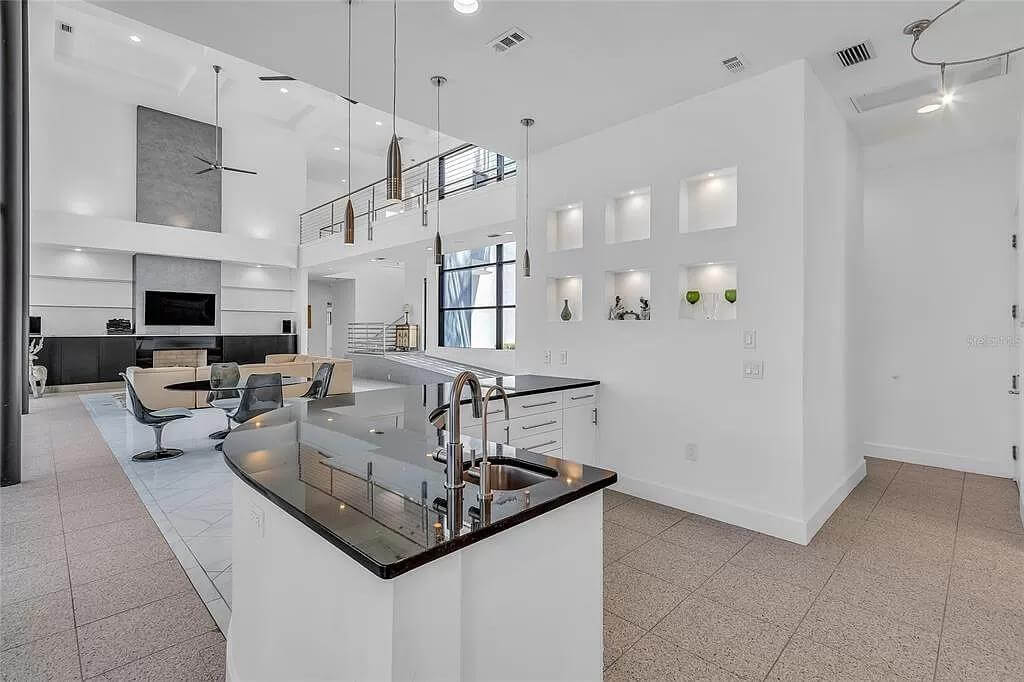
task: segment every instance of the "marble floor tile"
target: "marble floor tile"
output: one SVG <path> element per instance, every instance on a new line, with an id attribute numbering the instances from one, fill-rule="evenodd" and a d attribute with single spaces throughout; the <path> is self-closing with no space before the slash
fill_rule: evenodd
<path id="1" fill-rule="evenodd" d="M 45 563 L 51 563 L 65 557 L 65 541 L 64 536 L 58 535 L 24 541 L 19 543 L 3 546 L 0 556 L 0 563 L 4 574 L 14 571 Z"/>
<path id="2" fill-rule="evenodd" d="M 222 598 L 210 602 L 206 604 L 209 613 L 213 618 L 217 627 L 223 635 L 227 636 L 231 615 L 231 609 Z"/>
<path id="3" fill-rule="evenodd" d="M 74 627 L 70 590 L 63 590 L 11 604 L 5 604 L 0 615 L 0 648 L 7 649 L 69 629 Z"/>
<path id="4" fill-rule="evenodd" d="M 691 651 L 685 650 L 655 635 L 647 635 L 641 639 L 630 649 L 610 668 L 605 672 L 605 682 L 657 682 L 698 680 L 720 682 L 728 682 L 741 679 L 698 656 Z"/>
<path id="5" fill-rule="evenodd" d="M 115 614 L 185 592 L 193 591 L 192 584 L 176 560 L 172 558 L 166 561 L 112 575 L 74 587 L 74 608 L 76 625 L 80 626 Z"/>
<path id="6" fill-rule="evenodd" d="M 69 589 L 68 572 L 68 565 L 66 559 L 59 559 L 55 561 L 36 565 L 4 574 L 0 583 L 0 602 L 5 607 L 13 603 L 59 591 Z"/>
<path id="7" fill-rule="evenodd" d="M 232 605 L 232 593 L 231 589 L 232 581 L 232 571 L 230 567 L 214 577 L 213 583 L 219 593 L 222 595 L 225 602 L 230 609 Z"/>
<path id="8" fill-rule="evenodd" d="M 96 676 L 206 633 L 215 631 L 216 625 L 209 612 L 197 595 L 191 591 L 170 597 L 81 626 L 77 628 L 83 672 L 86 678 Z"/>
<path id="9" fill-rule="evenodd" d="M 49 537 L 61 536 L 63 529 L 59 512 L 54 512 L 53 515 L 22 522 L 2 524 L 0 539 L 0 547 L 6 548 L 12 545 Z"/>
<path id="10" fill-rule="evenodd" d="M 665 530 L 686 516 L 686 512 L 667 506 L 644 500 L 627 501 L 605 513 L 605 519 L 639 532 L 652 536 Z"/>
<path id="11" fill-rule="evenodd" d="M 140 570 L 146 566 L 176 558 L 163 538 L 153 536 L 72 556 L 69 561 L 71 582 L 75 585 L 90 582 L 117 573 L 130 570 Z"/>
<path id="12" fill-rule="evenodd" d="M 611 613 L 606 610 L 603 615 L 603 641 L 604 651 L 603 655 L 604 667 L 606 668 L 616 661 L 623 653 L 646 633 L 642 628 Z"/>
<path id="13" fill-rule="evenodd" d="M 816 592 L 742 568 L 727 564 L 698 589 L 695 596 L 716 602 L 731 609 L 749 614 L 790 631 L 795 629 L 813 602 Z"/>
<path id="14" fill-rule="evenodd" d="M 759 619 L 694 595 L 675 608 L 654 628 L 653 633 L 741 677 L 752 679 L 764 679 L 789 639 L 790 632 Z"/>
<path id="15" fill-rule="evenodd" d="M 140 517 L 118 521 L 71 532 L 65 534 L 67 551 L 69 558 L 126 543 L 134 541 L 159 538 L 161 533 L 149 515 Z"/>
<path id="16" fill-rule="evenodd" d="M 81 679 L 77 640 L 74 629 L 68 629 L 4 651 L 0 655 L 0 674 L 5 681 L 51 680 L 68 682 Z"/>
<path id="17" fill-rule="evenodd" d="M 685 598 L 688 591 L 673 584 L 619 563 L 615 563 L 605 568 L 604 579 L 604 605 L 605 609 L 645 629 L 649 629 Z"/>
<path id="18" fill-rule="evenodd" d="M 222 682 L 225 678 L 225 638 L 218 632 L 204 634 L 106 673 L 96 679 L 105 682 L 136 682 L 142 680 L 159 680 L 163 682 Z"/>
<path id="19" fill-rule="evenodd" d="M 653 538 L 620 559 L 621 563 L 669 582 L 690 591 L 694 590 L 725 564 L 723 559 L 710 556 L 703 556 L 690 549 L 657 538 Z"/>

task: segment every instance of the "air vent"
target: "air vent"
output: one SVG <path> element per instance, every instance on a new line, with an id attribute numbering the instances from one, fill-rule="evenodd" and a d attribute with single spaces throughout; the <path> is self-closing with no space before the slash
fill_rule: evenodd
<path id="1" fill-rule="evenodd" d="M 870 42 L 866 41 L 838 50 L 834 53 L 837 60 L 842 67 L 846 68 L 872 59 L 875 55 Z"/>
<path id="2" fill-rule="evenodd" d="M 59 22 L 58 25 L 60 30 L 65 33 L 70 34 L 74 34 L 74 29 L 72 25 L 64 22 Z"/>
<path id="3" fill-rule="evenodd" d="M 723 66 L 729 73 L 739 73 L 744 71 L 746 67 L 746 63 L 741 55 L 735 55 L 722 60 L 721 61 Z"/>
<path id="4" fill-rule="evenodd" d="M 517 28 L 513 27 L 490 41 L 489 44 L 496 53 L 503 53 L 513 48 L 520 46 L 529 39 L 529 35 Z"/>

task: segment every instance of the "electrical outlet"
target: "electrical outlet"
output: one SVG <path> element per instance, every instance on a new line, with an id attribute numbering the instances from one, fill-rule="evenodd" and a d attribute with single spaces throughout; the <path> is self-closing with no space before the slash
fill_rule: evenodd
<path id="1" fill-rule="evenodd" d="M 763 379 L 764 373 L 764 362 L 759 360 L 743 361 L 743 378 L 757 380 Z"/>
<path id="2" fill-rule="evenodd" d="M 253 504 L 250 508 L 250 513 L 255 530 L 260 538 L 264 537 L 265 527 L 265 518 L 263 510 L 259 507 Z"/>
<path id="3" fill-rule="evenodd" d="M 756 349 L 757 345 L 757 335 L 756 330 L 744 330 L 743 335 L 743 345 L 744 349 Z"/>
<path id="4" fill-rule="evenodd" d="M 560 353 L 560 364 L 563 365 L 567 365 L 568 359 L 568 351 L 563 349 Z"/>
<path id="5" fill-rule="evenodd" d="M 696 462 L 698 458 L 698 447 L 696 443 L 687 443 L 685 447 L 685 459 L 688 461 Z"/>
<path id="6" fill-rule="evenodd" d="M 545 350 L 544 353 L 544 365 L 551 365 L 552 357 L 552 352 L 549 350 Z"/>

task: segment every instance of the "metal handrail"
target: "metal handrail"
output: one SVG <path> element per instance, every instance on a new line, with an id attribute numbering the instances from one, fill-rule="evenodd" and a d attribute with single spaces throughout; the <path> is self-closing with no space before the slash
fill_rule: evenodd
<path id="1" fill-rule="evenodd" d="M 399 201 L 385 202 L 385 179 L 366 185 L 300 213 L 299 218 L 299 243 L 304 244 L 321 239 L 330 238 L 343 232 L 345 204 L 351 197 L 355 209 L 356 239 L 372 241 L 374 225 L 377 221 L 414 208 L 420 208 L 422 225 L 427 226 L 427 205 L 460 192 L 478 188 L 489 183 L 500 181 L 516 172 L 516 162 L 501 155 L 466 142 L 441 154 L 419 162 L 403 170 L 404 198 Z"/>
<path id="2" fill-rule="evenodd" d="M 398 345 L 398 334 L 399 328 L 415 328 L 418 336 L 418 326 L 395 321 L 391 323 L 377 322 L 348 322 L 347 337 L 347 353 L 354 353 L 378 355 L 415 350 L 414 348 Z M 399 320 L 405 319 L 403 315 Z"/>

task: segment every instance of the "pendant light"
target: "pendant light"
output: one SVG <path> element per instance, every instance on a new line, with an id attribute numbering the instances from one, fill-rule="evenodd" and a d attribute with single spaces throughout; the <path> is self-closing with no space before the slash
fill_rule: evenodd
<path id="1" fill-rule="evenodd" d="M 440 75 L 434 75 L 430 80 L 437 90 L 436 103 L 436 158 L 440 158 L 440 91 L 447 81 L 447 77 Z M 440 225 L 440 215 L 441 195 L 442 189 L 439 185 L 437 204 L 435 208 L 436 218 L 436 229 L 434 245 L 435 265 L 439 266 L 443 265 L 442 246 L 441 236 L 439 231 Z"/>
<path id="2" fill-rule="evenodd" d="M 522 118 L 520 122 L 526 131 L 525 167 L 526 173 L 525 185 L 524 238 L 524 250 L 522 258 L 523 264 L 523 276 L 527 278 L 531 277 L 531 265 L 528 245 L 529 243 L 529 215 L 530 211 L 529 198 L 530 183 L 529 146 L 529 130 L 535 123 L 534 118 Z"/>
<path id="3" fill-rule="evenodd" d="M 393 45 L 393 134 L 387 152 L 386 199 L 390 201 L 398 201 L 402 199 L 402 164 L 401 153 L 397 131 L 397 7 L 398 1 L 394 0 L 393 7 L 394 40 Z"/>
<path id="4" fill-rule="evenodd" d="M 346 180 L 350 191 L 347 200 L 344 219 L 344 244 L 355 244 L 355 217 L 353 204 L 351 198 L 353 187 L 351 171 L 351 117 L 352 95 L 352 6 L 353 0 L 348 0 L 348 50 L 347 73 L 347 150 L 347 173 Z"/>

